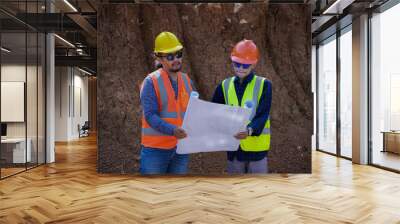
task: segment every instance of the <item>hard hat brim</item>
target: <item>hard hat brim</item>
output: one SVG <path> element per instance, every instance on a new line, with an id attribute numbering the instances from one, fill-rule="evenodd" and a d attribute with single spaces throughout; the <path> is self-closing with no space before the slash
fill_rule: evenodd
<path id="1" fill-rule="evenodd" d="M 164 53 L 168 54 L 169 53 L 173 53 L 178 51 L 184 48 L 183 47 L 182 45 L 178 45 L 178 46 L 168 49 L 161 50 L 157 51 L 156 50 L 153 52 L 158 53 Z"/>

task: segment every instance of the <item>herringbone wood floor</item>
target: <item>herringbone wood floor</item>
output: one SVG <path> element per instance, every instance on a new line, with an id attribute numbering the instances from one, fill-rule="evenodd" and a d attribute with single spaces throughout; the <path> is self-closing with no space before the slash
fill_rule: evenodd
<path id="1" fill-rule="evenodd" d="M 321 153 L 313 152 L 313 175 L 279 175 L 231 177 L 179 177 L 148 178 L 129 175 L 100 175 L 96 173 L 96 139 L 92 137 L 67 144 L 57 144 L 57 163 L 40 167 L 7 179 L 0 181 L 0 223 L 211 223 L 374 223 L 400 223 L 400 175 L 368 166 L 352 165 L 350 161 L 340 159 Z"/>

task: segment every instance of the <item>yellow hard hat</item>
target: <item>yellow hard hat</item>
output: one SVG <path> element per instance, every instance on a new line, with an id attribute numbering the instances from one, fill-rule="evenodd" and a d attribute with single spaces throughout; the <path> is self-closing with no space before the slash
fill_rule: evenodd
<path id="1" fill-rule="evenodd" d="M 179 40 L 178 39 L 173 33 L 169 32 L 162 32 L 156 37 L 155 41 L 155 45 L 154 52 L 157 53 L 172 53 L 181 50 L 183 47 Z"/>

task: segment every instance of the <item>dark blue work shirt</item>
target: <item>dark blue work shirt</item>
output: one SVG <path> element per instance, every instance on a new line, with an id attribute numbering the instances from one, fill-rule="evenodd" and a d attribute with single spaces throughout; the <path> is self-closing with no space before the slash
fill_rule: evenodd
<path id="1" fill-rule="evenodd" d="M 269 117 L 271 107 L 272 97 L 272 85 L 269 80 L 265 79 L 263 89 L 259 103 L 254 117 L 247 127 L 251 127 L 253 130 L 252 136 L 259 136 L 262 132 Z M 227 152 L 228 160 L 233 161 L 235 157 L 239 161 L 257 161 L 262 159 L 267 156 L 267 151 L 255 152 L 247 152 L 242 150 L 240 145 L 238 151 Z M 240 105 L 246 88 L 248 83 L 252 80 L 255 74 L 252 73 L 245 77 L 241 84 L 239 77 L 235 77 L 234 84 L 239 103 Z M 222 104 L 226 104 L 222 87 L 222 83 L 216 87 L 213 97 L 212 102 Z"/>

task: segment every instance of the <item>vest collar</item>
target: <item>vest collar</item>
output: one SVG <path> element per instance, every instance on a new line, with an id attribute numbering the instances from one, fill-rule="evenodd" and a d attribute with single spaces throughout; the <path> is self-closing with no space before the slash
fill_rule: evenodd
<path id="1" fill-rule="evenodd" d="M 173 79 L 172 78 L 166 70 L 162 68 L 159 69 L 160 74 L 164 74 L 167 75 L 167 76 L 172 83 Z M 180 76 L 181 74 L 180 70 L 177 74 L 177 76 Z"/>

